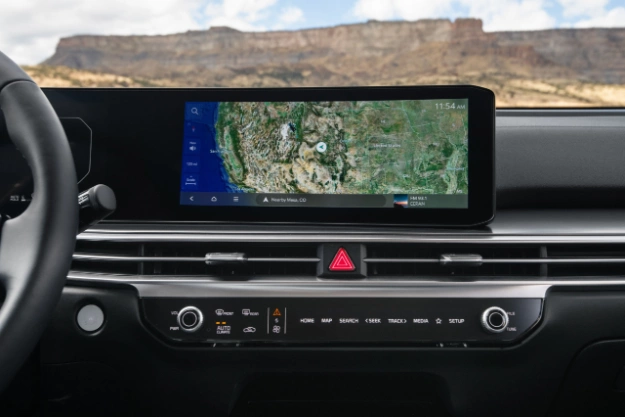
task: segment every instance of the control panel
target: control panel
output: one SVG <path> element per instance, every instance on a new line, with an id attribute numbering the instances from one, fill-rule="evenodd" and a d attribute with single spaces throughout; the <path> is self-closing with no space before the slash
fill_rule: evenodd
<path id="1" fill-rule="evenodd" d="M 188 343 L 221 343 L 338 344 L 419 344 L 435 346 L 455 346 L 464 347 L 513 343 L 518 341 L 536 325 L 541 317 L 542 299 L 442 298 L 431 299 L 415 298 L 326 298 L 320 299 L 298 298 L 218 298 L 142 298 L 143 313 L 148 324 L 163 337 L 173 342 Z"/>

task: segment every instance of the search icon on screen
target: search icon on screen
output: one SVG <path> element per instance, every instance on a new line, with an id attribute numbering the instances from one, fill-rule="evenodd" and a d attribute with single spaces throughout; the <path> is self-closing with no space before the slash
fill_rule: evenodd
<path id="1" fill-rule="evenodd" d="M 198 108 L 196 107 L 192 107 L 191 109 L 191 113 L 195 115 L 198 115 L 199 116 Z"/>

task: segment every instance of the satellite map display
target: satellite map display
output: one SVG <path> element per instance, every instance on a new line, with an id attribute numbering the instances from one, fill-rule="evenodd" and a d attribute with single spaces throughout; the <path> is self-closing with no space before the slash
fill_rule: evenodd
<path id="1" fill-rule="evenodd" d="M 404 196 L 462 195 L 465 202 L 468 190 L 468 99 L 450 100 L 399 101 L 269 102 L 186 102 L 184 146 L 181 191 L 187 196 L 206 200 L 204 193 L 213 193 L 212 203 L 226 204 L 221 193 L 248 194 L 325 195 L 383 195 L 388 197 L 381 206 L 403 206 Z M 255 200 L 236 198 L 236 202 L 249 203 Z M 183 197 L 181 203 L 197 203 L 194 198 L 189 201 Z"/>

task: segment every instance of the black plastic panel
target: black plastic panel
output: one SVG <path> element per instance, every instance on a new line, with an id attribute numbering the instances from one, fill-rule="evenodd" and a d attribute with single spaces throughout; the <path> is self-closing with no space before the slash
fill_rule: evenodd
<path id="1" fill-rule="evenodd" d="M 451 342 L 459 342 L 458 346 L 511 343 L 520 340 L 523 335 L 536 324 L 540 317 L 542 299 L 361 299 L 347 298 L 301 299 L 297 298 L 277 299 L 180 299 L 147 298 L 142 300 L 146 320 L 166 339 L 177 342 L 216 343 L 249 342 L 315 344 L 348 343 L 372 344 L 414 343 L 435 346 Z M 481 314 L 491 306 L 498 306 L 507 311 L 510 317 L 509 325 L 503 332 L 495 334 L 485 331 L 480 324 Z M 178 325 L 177 312 L 188 306 L 196 307 L 203 313 L 204 323 L 194 332 L 186 332 Z"/>
<path id="2" fill-rule="evenodd" d="M 496 121 L 496 176 L 498 208 L 519 207 L 625 207 L 625 165 L 622 158 L 625 153 L 625 110 L 498 110 Z"/>
<path id="3" fill-rule="evenodd" d="M 133 290 L 82 288 L 66 288 L 41 345 L 41 359 L 44 366 L 44 379 L 50 371 L 55 376 L 41 388 L 49 400 L 47 407 L 59 410 L 57 415 L 81 402 L 93 416 L 109 416 L 108 409 L 91 407 L 100 401 L 100 393 L 68 385 L 60 387 L 53 381 L 61 381 L 62 373 L 69 379 L 77 375 L 75 369 L 49 369 L 52 364 L 77 363 L 88 369 L 91 363 L 99 363 L 116 372 L 118 382 L 128 388 L 132 404 L 119 403 L 116 415 L 198 415 L 227 416 L 252 377 L 268 373 L 288 376 L 314 373 L 336 379 L 346 374 L 362 377 L 363 384 L 368 384 L 376 374 L 435 375 L 444 389 L 450 414 L 456 417 L 471 416 L 546 416 L 571 362 L 586 345 L 598 340 L 625 338 L 625 292 L 596 290 L 589 292 L 550 292 L 547 296 L 540 325 L 522 342 L 506 348 L 382 347 L 307 347 L 277 346 L 242 348 L 235 345 L 191 345 L 166 343 L 147 329 L 141 319 L 140 302 Z M 84 303 L 96 303 L 102 307 L 106 316 L 105 326 L 95 334 L 86 334 L 76 326 L 75 315 Z M 419 386 L 415 381 L 409 388 L 397 386 L 400 390 L 419 392 Z M 280 398 L 280 391 L 265 399 Z M 305 390 L 310 388 L 304 384 L 298 388 Z"/>

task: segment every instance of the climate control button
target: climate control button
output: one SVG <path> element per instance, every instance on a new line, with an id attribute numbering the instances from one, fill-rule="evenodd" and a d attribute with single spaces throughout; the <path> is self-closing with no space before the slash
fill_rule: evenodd
<path id="1" fill-rule="evenodd" d="M 487 332 L 497 334 L 505 331 L 509 323 L 509 318 L 507 312 L 503 309 L 499 307 L 490 307 L 484 311 L 481 317 L 481 325 Z"/>
<path id="2" fill-rule="evenodd" d="M 202 325 L 204 320 L 202 312 L 196 307 L 192 306 L 188 306 L 178 311 L 177 321 L 182 331 L 189 332 L 194 332 L 199 329 Z"/>

